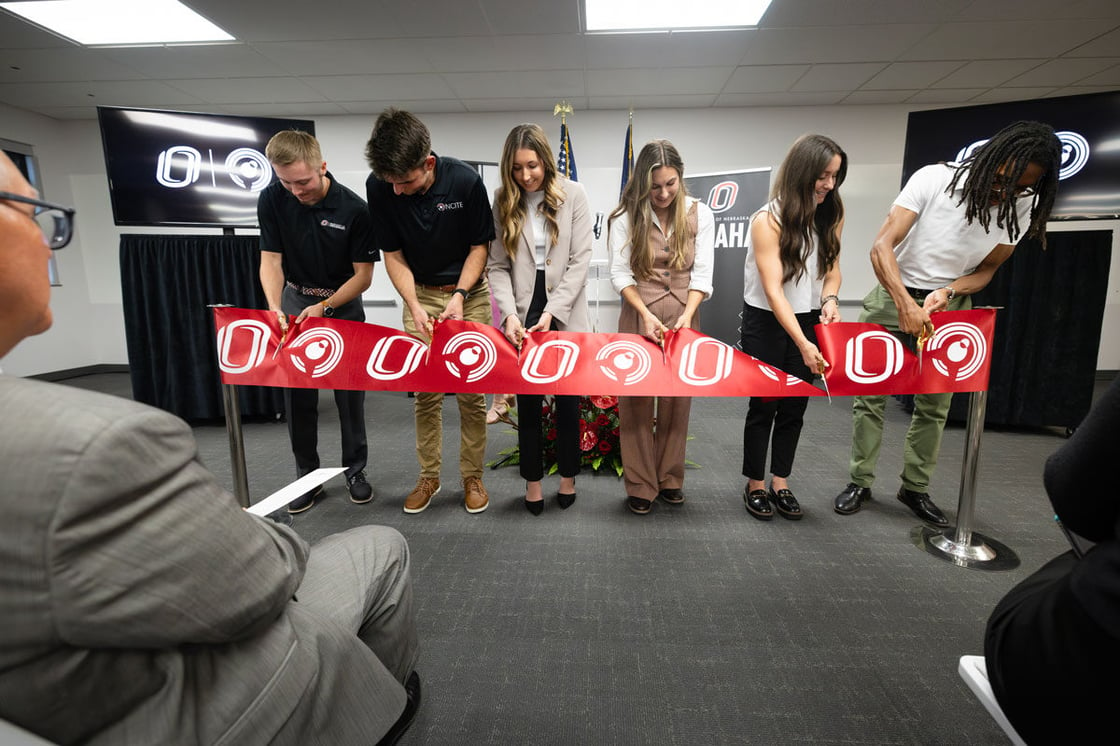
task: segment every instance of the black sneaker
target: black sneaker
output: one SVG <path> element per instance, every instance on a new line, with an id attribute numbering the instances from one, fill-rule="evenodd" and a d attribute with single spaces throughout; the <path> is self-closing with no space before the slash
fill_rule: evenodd
<path id="1" fill-rule="evenodd" d="M 373 492 L 372 488 L 367 481 L 364 471 L 360 471 L 352 476 L 347 478 L 347 482 L 352 502 L 358 504 L 362 504 L 370 502 L 373 498 Z"/>
<path id="2" fill-rule="evenodd" d="M 294 514 L 309 510 L 314 504 L 315 500 L 323 495 L 323 487 L 320 485 L 298 497 L 289 503 L 287 509 L 289 513 Z"/>

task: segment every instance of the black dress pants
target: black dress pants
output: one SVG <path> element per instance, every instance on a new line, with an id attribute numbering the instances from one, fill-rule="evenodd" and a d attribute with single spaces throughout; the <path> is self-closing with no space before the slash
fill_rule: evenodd
<path id="1" fill-rule="evenodd" d="M 520 454 L 520 475 L 527 481 L 539 481 L 544 477 L 543 460 L 543 438 L 541 423 L 544 396 L 536 394 L 517 394 L 518 418 L 518 439 Z M 554 406 L 556 427 L 556 454 L 559 474 L 564 477 L 574 477 L 580 472 L 579 421 L 579 396 L 555 396 Z M 538 270 L 532 299 L 524 324 L 527 329 L 539 322 L 547 301 L 543 270 Z M 557 330 L 554 320 L 549 330 Z"/>
<path id="2" fill-rule="evenodd" d="M 750 397 L 744 428 L 744 449 L 742 474 L 749 479 L 764 481 L 766 474 L 765 464 L 768 446 L 772 445 L 770 474 L 785 478 L 790 476 L 808 402 L 808 397 Z M 805 364 L 795 343 L 770 310 L 753 307 L 744 303 L 740 343 L 742 351 L 766 363 L 806 381 L 811 381 L 813 374 Z M 819 316 L 818 310 L 797 314 L 797 319 L 804 334 L 815 344 L 816 339 L 813 327 Z"/>
<path id="3" fill-rule="evenodd" d="M 298 475 L 301 476 L 321 467 L 317 450 L 319 389 L 287 389 L 284 392 L 288 429 Z M 366 468 L 368 454 L 364 409 L 365 391 L 337 390 L 333 392 L 340 419 L 342 465 L 346 467 L 346 478 L 351 477 Z M 301 294 L 289 287 L 285 287 L 282 297 L 282 307 L 285 313 L 296 317 L 305 307 L 321 302 L 321 298 Z M 365 316 L 360 297 L 335 309 L 334 318 L 355 321 L 365 321 Z"/>

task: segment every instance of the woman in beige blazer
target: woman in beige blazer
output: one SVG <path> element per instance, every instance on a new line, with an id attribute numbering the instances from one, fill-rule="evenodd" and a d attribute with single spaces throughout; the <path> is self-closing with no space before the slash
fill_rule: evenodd
<path id="1" fill-rule="evenodd" d="M 536 123 L 514 126 L 504 144 L 500 166 L 502 185 L 496 190 L 493 209 L 497 236 L 489 248 L 488 273 L 491 290 L 499 309 L 502 329 L 512 343 L 519 346 L 526 333 L 553 330 L 581 332 L 590 331 L 585 289 L 592 248 L 592 226 L 586 194 L 581 185 L 558 174 L 551 148 L 544 132 Z M 525 507 L 536 516 L 543 512 L 543 473 L 541 419 L 542 395 L 518 395 L 520 472 L 526 483 Z M 580 469 L 579 426 L 579 397 L 556 396 L 557 462 L 561 478 L 557 499 L 561 508 L 568 508 L 575 500 L 575 477 Z"/>

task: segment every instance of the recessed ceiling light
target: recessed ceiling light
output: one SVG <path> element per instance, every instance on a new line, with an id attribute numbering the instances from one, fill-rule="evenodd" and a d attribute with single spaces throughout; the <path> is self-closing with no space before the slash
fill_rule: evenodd
<path id="1" fill-rule="evenodd" d="M 756 27 L 772 0 L 585 0 L 586 31 L 594 33 L 660 32 L 678 30 L 711 30 Z"/>
<path id="2" fill-rule="evenodd" d="M 176 0 L 38 0 L 22 2 L 0 2 L 0 7 L 47 30 L 86 46 L 203 43 L 234 40 L 234 37 Z"/>

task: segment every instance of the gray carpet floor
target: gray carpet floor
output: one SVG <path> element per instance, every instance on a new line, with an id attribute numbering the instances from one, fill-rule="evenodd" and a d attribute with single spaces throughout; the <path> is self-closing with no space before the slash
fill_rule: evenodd
<path id="1" fill-rule="evenodd" d="M 986 616 L 1005 591 L 1066 547 L 1041 487 L 1042 464 L 1065 441 L 1062 429 L 989 429 L 982 437 L 974 530 L 1011 548 L 1022 563 L 1012 571 L 992 572 L 959 567 L 920 550 L 910 537 L 918 521 L 895 497 L 907 416 L 894 401 L 888 404 L 885 442 L 872 502 L 854 516 L 836 515 L 830 501 L 846 483 L 851 400 L 811 401 L 791 484 L 807 515 L 800 521 L 756 521 L 743 508 L 740 469 L 744 400 L 694 399 L 689 457 L 700 465 L 687 473 L 683 506 L 658 505 L 642 518 L 627 511 L 620 479 L 587 473 L 577 479 L 578 501 L 566 511 L 550 500 L 539 518 L 522 508 L 523 485 L 515 466 L 486 471 L 491 507 L 477 516 L 464 511 L 457 472 L 457 409 L 449 399 L 445 406 L 443 489 L 423 514 L 405 515 L 401 506 L 416 477 L 411 400 L 402 394 L 372 393 L 367 398 L 373 503 L 352 505 L 340 477 L 328 483 L 325 499 L 295 519 L 295 528 L 311 542 L 351 526 L 373 523 L 399 528 L 410 543 L 421 642 L 422 708 L 402 744 L 1000 744 L 1008 741 L 956 673 L 960 655 L 981 653 Z M 284 423 L 248 422 L 243 425 L 252 500 L 257 501 L 295 478 Z M 964 427 L 948 426 L 931 495 L 953 519 L 956 511 L 965 439 Z M 202 458 L 223 483 L 231 484 L 227 434 L 221 423 L 195 427 Z M 326 394 L 321 402 L 320 445 L 324 466 L 338 462 L 337 416 Z M 127 375 L 98 375 L 70 382 L 128 396 Z M 512 430 L 501 424 L 489 428 L 489 457 L 516 442 Z"/>

